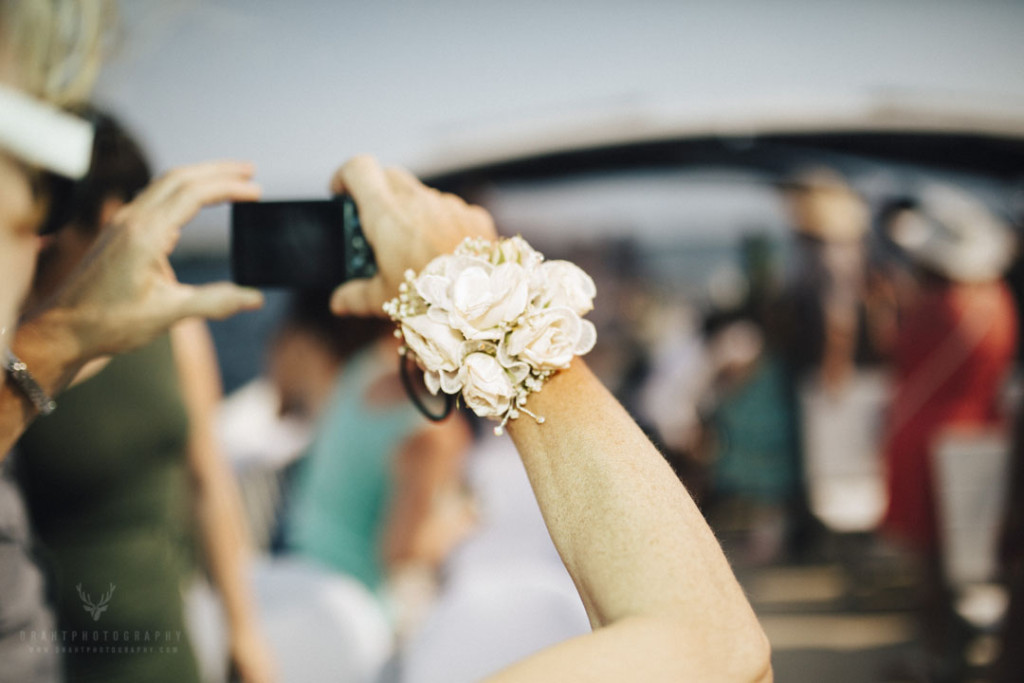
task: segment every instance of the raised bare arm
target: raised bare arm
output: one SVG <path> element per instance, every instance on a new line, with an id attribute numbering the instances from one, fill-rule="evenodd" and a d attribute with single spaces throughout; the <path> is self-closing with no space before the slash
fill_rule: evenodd
<path id="1" fill-rule="evenodd" d="M 508 426 L 520 453 L 553 540 L 578 589 L 595 630 L 591 634 L 551 647 L 496 676 L 495 681 L 550 681 L 694 680 L 763 681 L 771 679 L 770 647 L 711 530 L 675 474 L 631 418 L 579 359 L 530 398 L 530 409 L 546 418 L 544 425 L 522 417 Z M 345 285 L 334 295 L 335 310 L 378 314 L 385 299 L 392 296 L 406 269 L 420 270 L 433 256 L 452 250 L 465 235 L 495 237 L 492 223 L 480 209 L 422 186 L 404 171 L 380 168 L 371 158 L 358 157 L 340 169 L 331 188 L 352 193 L 362 214 L 365 231 L 377 254 L 382 273 L 372 281 Z"/>

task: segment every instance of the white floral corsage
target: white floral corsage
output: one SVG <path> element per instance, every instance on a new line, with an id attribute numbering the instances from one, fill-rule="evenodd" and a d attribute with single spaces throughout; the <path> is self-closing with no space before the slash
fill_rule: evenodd
<path id="1" fill-rule="evenodd" d="M 413 352 L 424 372 L 424 382 L 431 393 L 461 394 L 465 402 L 477 415 L 501 421 L 494 433 L 501 434 L 507 421 L 526 413 L 541 423 L 545 420 L 526 409 L 527 397 L 559 370 L 569 367 L 572 357 L 590 352 L 597 340 L 594 325 L 581 317 L 592 309 L 596 289 L 593 280 L 575 264 L 559 260 L 547 261 L 519 236 L 495 242 L 468 238 L 452 254 L 435 257 L 419 275 L 407 270 L 398 297 L 386 303 L 383 310 L 400 325 L 398 333 L 404 340 L 403 353 Z"/>

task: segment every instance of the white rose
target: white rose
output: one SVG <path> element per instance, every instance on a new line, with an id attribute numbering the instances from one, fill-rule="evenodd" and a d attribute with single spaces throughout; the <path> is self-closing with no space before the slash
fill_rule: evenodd
<path id="1" fill-rule="evenodd" d="M 540 293 L 535 303 L 539 308 L 565 306 L 582 316 L 593 309 L 593 300 L 596 295 L 596 285 L 587 273 L 571 262 L 558 260 L 544 262 L 533 274 L 531 283 L 533 291 Z"/>
<path id="2" fill-rule="evenodd" d="M 495 357 L 481 352 L 469 354 L 464 360 L 459 376 L 462 386 L 462 395 L 466 403 L 477 415 L 482 417 L 503 415 L 508 410 L 515 395 L 515 389 L 504 369 Z"/>
<path id="3" fill-rule="evenodd" d="M 496 358 L 505 370 L 513 384 L 518 384 L 524 380 L 530 373 L 530 367 L 528 363 L 521 359 L 510 354 L 506 340 L 502 340 L 499 344 L 496 350 Z"/>
<path id="4" fill-rule="evenodd" d="M 500 324 L 514 320 L 525 312 L 529 296 L 529 277 L 526 270 L 517 264 L 507 263 L 495 266 L 482 261 L 477 261 L 455 273 L 451 285 L 451 307 L 447 314 L 450 325 L 459 330 L 468 340 L 498 340 L 502 334 Z"/>
<path id="5" fill-rule="evenodd" d="M 552 370 L 568 367 L 574 355 L 583 355 L 592 349 L 596 340 L 596 330 L 591 322 L 581 319 L 571 308 L 560 306 L 541 310 L 526 318 L 506 339 L 504 352 L 511 356 L 523 359 L 535 368 Z"/>
<path id="6" fill-rule="evenodd" d="M 480 264 L 480 259 L 464 255 L 443 255 L 434 259 L 414 281 L 413 285 L 416 291 L 430 306 L 439 308 L 447 312 L 452 309 L 451 292 L 453 283 L 458 274 L 468 268 Z"/>
<path id="7" fill-rule="evenodd" d="M 463 336 L 446 324 L 433 321 L 426 315 L 417 315 L 402 320 L 402 331 L 406 344 L 416 355 L 426 370 L 435 372 L 444 371 L 452 372 L 458 369 L 461 358 L 461 348 L 464 341 Z"/>
<path id="8" fill-rule="evenodd" d="M 432 395 L 437 395 L 440 390 L 447 394 L 457 394 L 463 389 L 459 372 L 437 371 L 428 371 L 424 371 L 424 381 L 426 386 Z"/>

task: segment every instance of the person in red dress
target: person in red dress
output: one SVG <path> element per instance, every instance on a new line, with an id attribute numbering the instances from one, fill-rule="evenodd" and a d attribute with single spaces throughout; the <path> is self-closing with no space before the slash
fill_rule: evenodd
<path id="1" fill-rule="evenodd" d="M 897 334 L 893 353 L 894 393 L 888 416 L 884 453 L 888 478 L 889 503 L 882 530 L 921 559 L 925 575 L 926 646 L 934 652 L 950 652 L 949 596 L 941 568 L 941 538 L 935 484 L 934 446 L 946 430 L 990 428 L 1005 424 L 1001 404 L 1004 384 L 1013 366 L 1017 345 L 1017 312 L 1011 292 L 1001 278 L 1015 252 L 1011 233 L 1005 225 L 977 201 L 950 187 L 930 186 L 917 201 L 888 212 L 882 228 L 918 268 L 920 286 L 908 304 Z"/>
<path id="2" fill-rule="evenodd" d="M 932 277 L 902 324 L 894 354 L 896 388 L 888 426 L 885 452 L 889 482 L 889 505 L 884 522 L 885 529 L 920 552 L 938 552 L 939 544 L 931 456 L 934 439 L 946 428 L 997 425 L 1005 420 L 1000 410 L 1001 389 L 1013 363 L 1017 340 L 1016 312 L 1011 293 L 1002 281 L 959 283 Z"/>

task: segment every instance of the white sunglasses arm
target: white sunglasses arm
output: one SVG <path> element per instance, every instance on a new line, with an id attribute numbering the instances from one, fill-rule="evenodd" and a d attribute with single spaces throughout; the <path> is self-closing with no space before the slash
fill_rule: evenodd
<path id="1" fill-rule="evenodd" d="M 81 178 L 88 171 L 91 159 L 93 139 L 93 127 L 85 120 L 72 115 L 8 86 L 0 85 L 0 148 L 27 162 L 71 178 Z"/>

